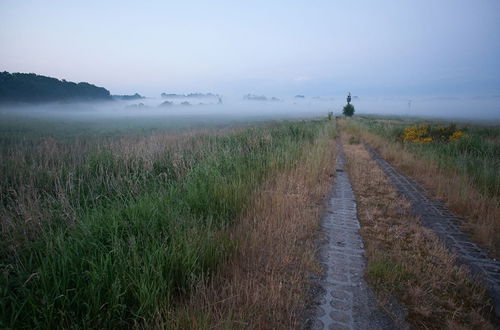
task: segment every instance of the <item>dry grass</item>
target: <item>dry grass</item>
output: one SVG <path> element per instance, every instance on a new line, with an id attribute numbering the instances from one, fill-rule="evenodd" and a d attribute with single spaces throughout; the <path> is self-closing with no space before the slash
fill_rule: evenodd
<path id="1" fill-rule="evenodd" d="M 484 288 L 470 278 L 467 269 L 457 265 L 453 256 L 432 232 L 421 226 L 419 220 L 409 214 L 409 203 L 399 196 L 376 163 L 370 157 L 363 145 L 345 144 L 345 150 L 348 161 L 348 167 L 358 204 L 358 216 L 362 225 L 361 233 L 365 242 L 368 262 L 367 279 L 373 285 L 380 296 L 386 298 L 394 296 L 409 310 L 407 321 L 415 328 L 450 329 L 493 329 L 489 319 L 492 307 L 488 304 Z M 343 141 L 348 141 L 349 137 L 344 134 Z"/>
<path id="2" fill-rule="evenodd" d="M 206 328 L 215 329 L 286 329 L 297 328 L 300 324 L 308 298 L 308 289 L 307 282 L 310 273 L 320 271 L 315 255 L 315 238 L 319 222 L 323 198 L 331 185 L 331 175 L 333 171 L 335 153 L 333 139 L 325 136 L 311 149 L 307 151 L 299 163 L 291 170 L 280 174 L 268 181 L 256 195 L 242 219 L 230 231 L 231 238 L 238 242 L 235 253 L 225 264 L 219 274 L 215 274 L 209 282 L 201 282 L 189 299 L 173 312 L 166 312 L 157 319 L 156 327 L 163 328 L 202 329 Z"/>
<path id="3" fill-rule="evenodd" d="M 500 219 L 500 204 L 498 200 L 481 193 L 474 187 L 470 179 L 450 169 L 441 169 L 434 162 L 422 159 L 404 149 L 401 145 L 390 142 L 372 133 L 361 130 L 356 130 L 356 134 L 361 136 L 363 140 L 367 142 L 378 150 L 385 159 L 405 174 L 416 179 L 424 185 L 434 198 L 441 200 L 456 214 L 465 220 L 464 229 L 472 234 L 473 239 L 489 250 L 493 256 L 500 256 Z"/>

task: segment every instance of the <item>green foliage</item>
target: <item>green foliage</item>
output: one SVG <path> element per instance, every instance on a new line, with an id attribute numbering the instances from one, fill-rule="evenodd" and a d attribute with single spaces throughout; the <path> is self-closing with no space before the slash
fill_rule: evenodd
<path id="1" fill-rule="evenodd" d="M 327 120 L 332 120 L 333 116 L 333 112 L 328 112 L 327 118 L 329 119 Z"/>
<path id="2" fill-rule="evenodd" d="M 456 132 L 460 132 L 455 123 L 451 123 L 447 125 L 443 125 L 431 126 L 430 131 L 430 137 L 431 135 L 433 141 L 435 142 L 439 142 L 444 143 L 449 142 L 452 137 Z"/>
<path id="3" fill-rule="evenodd" d="M 344 106 L 343 111 L 344 116 L 348 117 L 352 117 L 354 115 L 355 109 L 353 105 L 351 104 L 346 104 L 348 105 Z"/>
<path id="4" fill-rule="evenodd" d="M 111 100 L 111 95 L 107 89 L 84 82 L 76 83 L 58 79 L 30 73 L 16 73 L 0 72 L 0 102 L 44 102 L 66 100 Z"/>
<path id="5" fill-rule="evenodd" d="M 260 127 L 243 129 L 231 134 L 200 134 L 184 138 L 187 149 L 160 149 L 151 159 L 124 156 L 113 149 L 114 143 L 102 144 L 107 132 L 83 147 L 70 139 L 67 149 L 62 148 L 66 136 L 54 136 L 53 148 L 73 151 L 73 153 L 56 152 L 52 158 L 44 153 L 26 151 L 20 156 L 4 146 L 2 157 L 6 175 L 1 178 L 2 195 L 1 216 L 16 217 L 8 211 L 16 208 L 27 183 L 18 175 L 29 176 L 44 211 L 40 229 L 33 236 L 25 237 L 31 228 L 22 227 L 22 236 L 5 236 L 0 257 L 0 327 L 27 328 L 124 328 L 151 319 L 158 310 L 169 306 L 195 283 L 216 270 L 221 261 L 231 253 L 235 244 L 224 233 L 224 228 L 232 223 L 244 209 L 253 193 L 265 178 L 284 168 L 292 166 L 304 150 L 320 136 L 331 132 L 332 125 L 325 121 L 269 123 Z M 35 150 L 41 142 L 32 142 Z"/>

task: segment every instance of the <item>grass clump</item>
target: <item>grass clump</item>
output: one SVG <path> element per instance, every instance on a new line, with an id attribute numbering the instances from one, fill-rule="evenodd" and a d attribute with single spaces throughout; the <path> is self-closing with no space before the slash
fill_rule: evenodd
<path id="1" fill-rule="evenodd" d="M 10 146 L 4 146 L 2 158 L 6 176 L 2 177 L 2 253 L 0 257 L 0 327 L 27 328 L 82 327 L 117 328 L 141 324 L 148 321 L 161 309 L 169 308 L 178 298 L 188 292 L 194 283 L 216 271 L 217 267 L 234 249 L 234 243 L 224 231 L 246 207 L 250 197 L 267 176 L 293 165 L 300 156 L 304 147 L 314 142 L 325 128 L 326 121 L 276 123 L 222 133 L 182 134 L 178 136 L 156 132 L 148 136 L 119 136 L 110 140 L 96 139 L 91 143 L 75 140 L 64 142 L 65 134 L 31 142 L 31 147 L 19 150 L 19 141 L 9 139 Z"/>
<path id="2" fill-rule="evenodd" d="M 351 137 L 350 135 L 349 141 L 348 139 L 349 144 L 359 144 L 360 142 L 360 140 L 358 136 L 352 135 Z"/>
<path id="3" fill-rule="evenodd" d="M 406 269 L 399 263 L 389 257 L 381 255 L 383 256 L 377 256 L 376 260 L 371 260 L 367 268 L 367 276 L 371 283 L 383 291 L 399 291 L 403 290 L 407 281 L 412 277 L 412 273 Z"/>

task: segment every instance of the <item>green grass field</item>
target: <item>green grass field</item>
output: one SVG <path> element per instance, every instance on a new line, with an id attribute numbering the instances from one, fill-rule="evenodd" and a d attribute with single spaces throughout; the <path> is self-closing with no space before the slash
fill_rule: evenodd
<path id="1" fill-rule="evenodd" d="M 254 125 L 186 120 L 161 122 L 157 119 L 106 121 L 21 118 L 10 115 L 0 119 L 1 170 L 0 185 L 0 214 L 2 221 L 0 255 L 0 328 L 56 328 L 61 327 L 106 328 L 125 327 L 147 323 L 159 309 L 166 308 L 189 290 L 193 284 L 216 270 L 221 261 L 230 256 L 236 242 L 231 242 L 224 230 L 245 210 L 249 199 L 266 177 L 293 165 L 307 147 L 326 134 L 332 134 L 332 125 L 326 120 L 263 122 Z"/>

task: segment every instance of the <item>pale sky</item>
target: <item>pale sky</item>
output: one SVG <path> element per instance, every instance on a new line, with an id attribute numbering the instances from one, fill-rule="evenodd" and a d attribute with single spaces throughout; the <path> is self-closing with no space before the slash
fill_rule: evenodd
<path id="1" fill-rule="evenodd" d="M 196 91 L 236 94 L 253 93 L 271 95 L 344 95 L 348 90 L 357 95 L 385 96 L 500 95 L 500 0 L 474 0 L 314 1 L 188 1 L 142 1 L 0 0 L 0 71 L 32 72 L 77 82 L 85 81 L 108 88 L 113 94 L 134 93 L 156 96 L 161 92 L 187 93 Z"/>

